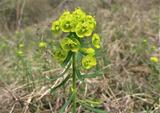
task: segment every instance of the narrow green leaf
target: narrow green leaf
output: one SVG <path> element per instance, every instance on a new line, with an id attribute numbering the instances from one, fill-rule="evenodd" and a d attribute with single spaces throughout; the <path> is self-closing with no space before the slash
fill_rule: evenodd
<path id="1" fill-rule="evenodd" d="M 51 88 L 51 93 L 55 90 L 63 85 L 69 80 L 70 76 L 69 74 L 60 84 L 53 88 Z"/>
<path id="2" fill-rule="evenodd" d="M 83 79 L 86 78 L 94 78 L 98 76 L 96 75 L 103 75 L 103 72 L 99 72 L 101 71 L 93 73 L 86 74 L 82 74 L 81 76 Z"/>
<path id="3" fill-rule="evenodd" d="M 83 101 L 88 105 L 92 105 L 92 107 L 97 107 L 101 105 L 103 103 L 99 100 L 100 101 L 96 100 L 86 99 Z"/>
<path id="4" fill-rule="evenodd" d="M 61 77 L 65 74 L 66 74 L 66 73 L 69 69 L 71 65 L 71 63 L 69 63 L 65 70 L 61 73 L 53 76 L 48 79 L 51 81 L 51 82 L 56 80 Z"/>
<path id="5" fill-rule="evenodd" d="M 85 104 L 81 104 L 82 106 L 91 111 L 97 113 L 108 113 L 108 112 L 100 109 L 89 106 Z"/>
<path id="6" fill-rule="evenodd" d="M 71 102 L 73 98 L 73 93 L 72 96 L 71 94 L 65 103 L 60 110 L 59 113 L 64 113 L 65 109 Z"/>
<path id="7" fill-rule="evenodd" d="M 65 67 L 69 62 L 73 54 L 73 52 L 69 51 L 67 56 L 63 63 L 61 64 L 63 68 L 64 67 Z"/>
<path id="8" fill-rule="evenodd" d="M 77 68 L 76 72 L 77 78 L 81 81 L 85 80 L 84 79 L 84 78 L 81 74 L 79 70 Z"/>

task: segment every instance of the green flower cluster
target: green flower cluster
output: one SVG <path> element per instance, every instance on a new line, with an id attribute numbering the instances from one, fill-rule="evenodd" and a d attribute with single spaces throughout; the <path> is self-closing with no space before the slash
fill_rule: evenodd
<path id="1" fill-rule="evenodd" d="M 47 43 L 42 41 L 41 43 L 40 41 L 38 45 L 40 49 L 41 47 L 42 49 L 45 48 L 47 48 Z"/>
<path id="2" fill-rule="evenodd" d="M 96 33 L 93 34 L 94 31 L 96 26 L 96 22 L 94 17 L 90 15 L 87 14 L 79 8 L 72 12 L 66 11 L 64 11 L 64 12 L 56 21 L 52 22 L 52 26 L 51 29 L 53 33 L 58 33 L 61 31 L 67 33 L 69 33 L 65 38 L 61 40 L 60 44 L 60 48 L 55 51 L 54 50 L 54 55 L 57 60 L 62 63 L 66 58 L 69 52 L 79 52 L 84 53 L 84 55 L 82 59 L 82 65 L 85 69 L 89 69 L 96 65 L 95 51 L 94 48 L 96 49 L 100 48 L 100 36 Z M 92 36 L 91 43 L 92 41 L 93 48 L 85 48 L 83 47 L 84 39 L 90 39 L 85 37 L 90 37 L 88 36 Z"/>
<path id="3" fill-rule="evenodd" d="M 64 50 L 60 48 L 59 48 L 55 50 L 53 54 L 56 59 L 61 63 L 65 60 L 67 56 L 67 52 Z"/>
<path id="4" fill-rule="evenodd" d="M 77 9 L 73 12 L 72 13 L 68 11 L 66 11 L 62 14 L 58 20 L 53 22 L 52 25 L 52 26 L 51 30 L 56 33 L 60 31 L 61 29 L 64 32 L 74 32 L 76 33 L 78 37 L 82 38 L 86 36 L 90 36 L 95 28 L 96 24 L 95 18 L 90 15 L 88 15 L 79 8 Z"/>
<path id="5" fill-rule="evenodd" d="M 154 63 L 158 63 L 159 59 L 157 58 L 159 57 L 154 56 L 150 57 L 150 61 Z"/>
<path id="6" fill-rule="evenodd" d="M 24 51 L 23 53 L 24 49 L 23 51 L 24 47 L 24 44 L 22 43 L 21 42 L 18 46 L 16 53 L 17 57 L 23 57 L 24 55 Z"/>

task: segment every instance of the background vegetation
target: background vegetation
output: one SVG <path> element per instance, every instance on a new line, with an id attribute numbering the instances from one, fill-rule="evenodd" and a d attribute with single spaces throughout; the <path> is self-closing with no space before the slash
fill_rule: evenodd
<path id="1" fill-rule="evenodd" d="M 160 113 L 160 62 L 154 62 L 150 61 L 150 57 L 157 57 L 160 61 L 160 24 L 160 1 L 158 0 L 0 0 L 0 113 L 57 113 L 59 109 L 64 103 L 68 95 L 69 87 L 64 86 L 59 90 L 50 93 L 50 88 L 55 86 L 56 84 L 60 83 L 61 79 L 54 80 L 56 74 L 60 73 L 63 70 L 53 58 L 51 54 L 55 44 L 59 37 L 58 37 L 51 33 L 50 28 L 51 22 L 57 18 L 62 13 L 64 9 L 72 10 L 77 7 L 80 7 L 87 12 L 95 16 L 99 27 L 95 30 L 102 36 L 102 47 L 98 55 L 98 64 L 97 68 L 104 69 L 104 73 L 102 76 L 92 77 L 88 79 L 85 79 L 85 82 L 78 82 L 79 88 L 79 96 L 84 99 L 91 99 L 102 104 L 95 107 L 101 108 L 111 113 Z M 43 49 L 39 48 L 39 43 L 43 41 L 47 43 L 47 48 Z M 78 113 L 92 113 L 80 107 L 78 109 Z M 23 51 L 23 58 L 17 56 L 18 51 Z M 68 106 L 65 113 L 69 113 L 70 107 Z M 21 43 L 25 47 L 20 47 Z"/>

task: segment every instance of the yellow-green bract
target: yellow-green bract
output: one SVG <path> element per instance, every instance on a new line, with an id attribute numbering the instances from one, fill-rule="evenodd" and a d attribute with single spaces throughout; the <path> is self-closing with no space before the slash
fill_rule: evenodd
<path id="1" fill-rule="evenodd" d="M 52 24 L 51 30 L 56 33 L 58 33 L 59 32 L 61 28 L 60 27 L 60 21 L 56 20 L 58 21 L 54 21 Z"/>
<path id="2" fill-rule="evenodd" d="M 79 50 L 80 46 L 80 44 L 78 40 L 74 38 L 70 39 L 71 38 L 64 38 L 61 42 L 61 46 L 64 50 L 68 51 L 77 52 Z"/>
<path id="3" fill-rule="evenodd" d="M 95 33 L 94 35 L 93 33 L 92 40 L 92 44 L 95 46 L 93 47 L 100 48 L 100 39 L 99 35 Z"/>
<path id="4" fill-rule="evenodd" d="M 67 52 L 65 50 L 58 48 L 60 49 L 55 50 L 53 53 L 54 57 L 58 60 L 58 62 L 62 63 L 66 58 L 67 56 Z"/>
<path id="5" fill-rule="evenodd" d="M 82 59 L 82 65 L 85 69 L 89 69 L 96 65 L 96 58 L 90 55 L 86 55 L 88 56 L 84 56 Z"/>
<path id="6" fill-rule="evenodd" d="M 94 56 L 95 54 L 95 50 L 92 48 L 81 48 L 81 52 L 82 52 L 88 55 Z"/>

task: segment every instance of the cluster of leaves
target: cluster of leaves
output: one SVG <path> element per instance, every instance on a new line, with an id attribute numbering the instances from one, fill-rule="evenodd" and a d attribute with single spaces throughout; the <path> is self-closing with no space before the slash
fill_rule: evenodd
<path id="1" fill-rule="evenodd" d="M 97 33 L 93 33 L 95 29 L 96 25 L 96 22 L 94 17 L 90 15 L 88 15 L 83 11 L 79 8 L 76 9 L 76 10 L 72 12 L 66 11 L 55 21 L 52 24 L 51 30 L 55 33 L 57 34 L 61 32 L 69 33 L 60 41 L 59 48 L 54 51 L 54 57 L 61 63 L 65 62 L 66 59 L 68 59 L 68 55 L 69 55 L 72 53 L 78 53 L 78 52 L 83 54 L 83 57 L 81 61 L 82 63 L 83 68 L 88 69 L 89 69 L 95 66 L 96 65 L 95 50 L 96 49 L 100 48 L 100 37 Z M 92 47 L 88 47 L 89 44 L 86 44 L 87 40 L 88 41 L 92 42 Z M 88 37 L 92 36 L 91 37 L 93 38 L 86 38 Z"/>

